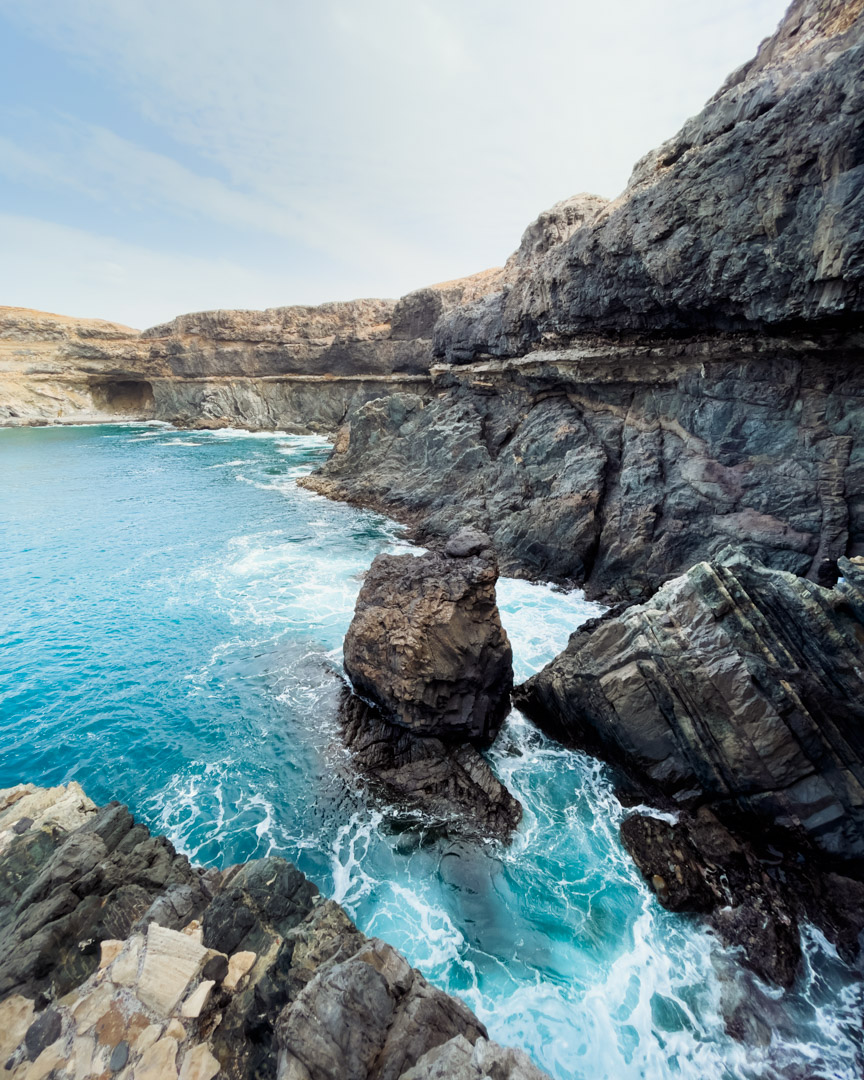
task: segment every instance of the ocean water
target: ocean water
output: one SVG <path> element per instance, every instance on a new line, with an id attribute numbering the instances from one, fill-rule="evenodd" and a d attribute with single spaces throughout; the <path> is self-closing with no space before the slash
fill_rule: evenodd
<path id="1" fill-rule="evenodd" d="M 622 810 L 600 765 L 547 739 L 514 712 L 490 755 L 495 770 L 524 803 L 524 822 L 510 847 L 424 840 L 417 832 L 394 831 L 357 788 L 336 735 L 335 704 L 340 682 L 340 648 L 364 570 L 379 551 L 410 549 L 394 522 L 299 490 L 294 482 L 328 455 L 323 439 L 230 431 L 187 433 L 159 425 L 0 429 L 0 787 L 28 780 L 47 785 L 77 779 L 98 803 L 115 797 L 197 862 L 220 866 L 276 852 L 293 861 L 349 910 L 361 928 L 394 944 L 437 985 L 464 997 L 498 1040 L 524 1048 L 559 1080 L 628 1080 L 669 1077 L 850 1080 L 861 1076 L 861 983 L 816 931 L 807 931 L 805 973 L 796 994 L 784 997 L 754 983 L 696 922 L 660 910 L 617 840 Z M 514 649 L 517 680 L 538 669 L 563 647 L 571 630 L 597 611 L 578 594 L 502 579 L 498 599 Z M 741 1045 L 725 1034 L 722 1003 L 737 1000 L 762 1023 L 765 1045 Z"/>

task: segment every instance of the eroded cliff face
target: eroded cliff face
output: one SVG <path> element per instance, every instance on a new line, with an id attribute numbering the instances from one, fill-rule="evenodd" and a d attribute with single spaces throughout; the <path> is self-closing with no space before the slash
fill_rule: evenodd
<path id="1" fill-rule="evenodd" d="M 593 196 L 577 196 L 549 209 L 527 230 L 521 247 L 505 266 L 417 290 L 397 300 L 370 299 L 254 311 L 222 310 L 187 314 L 142 332 L 97 320 L 80 320 L 17 308 L 0 308 L 0 424 L 99 422 L 114 419 L 157 419 L 192 426 L 236 426 L 304 432 L 334 433 L 349 412 L 368 401 L 399 392 L 428 393 L 435 326 L 449 312 L 499 290 L 567 237 L 605 202 Z"/>
<path id="2" fill-rule="evenodd" d="M 839 556 L 864 552 L 864 391 L 858 335 L 836 335 L 812 340 L 735 338 L 670 342 L 662 346 L 602 346 L 534 352 L 520 359 L 436 370 L 433 396 L 403 395 L 372 402 L 355 411 L 329 463 L 303 483 L 323 493 L 379 507 L 414 525 L 420 539 L 433 544 L 457 525 L 472 523 L 492 534 L 505 574 L 584 583 L 592 595 L 631 600 L 648 596 L 660 582 L 737 540 L 769 565 L 829 583 Z"/>
<path id="3" fill-rule="evenodd" d="M 0 1055 L 10 1080 L 63 1079 L 113 1075 L 164 1080 L 273 1080 L 277 1077 L 314 1077 L 318 1080 L 432 1080 L 445 1074 L 473 1080 L 545 1080 L 524 1053 L 489 1042 L 485 1027 L 465 1005 L 433 986 L 391 946 L 361 933 L 338 904 L 322 897 L 315 886 L 281 857 L 267 857 L 220 871 L 192 866 L 165 838 L 153 836 L 119 803 L 96 807 L 76 783 L 48 790 L 24 784 L 0 793 Z"/>
<path id="4" fill-rule="evenodd" d="M 433 318 L 426 317 L 426 337 L 400 335 L 399 304 L 391 301 L 359 301 L 313 308 L 287 308 L 261 312 L 221 311 L 189 315 L 144 332 L 97 320 L 78 320 L 15 308 L 0 308 L 0 423 L 65 422 L 102 422 L 113 419 L 158 419 L 172 422 L 329 432 L 337 427 L 351 406 L 397 389 L 421 390 L 427 383 Z"/>
<path id="5" fill-rule="evenodd" d="M 330 496 L 375 505 L 411 523 L 428 543 L 469 522 L 492 533 L 504 573 L 585 583 L 593 595 L 637 600 L 734 539 L 768 565 L 830 583 L 838 557 L 864 552 L 864 387 L 862 318 L 864 259 L 864 2 L 805 0 L 793 4 L 777 33 L 672 140 L 640 162 L 625 193 L 611 204 L 585 195 L 560 205 L 528 229 L 498 288 L 441 313 L 434 331 L 433 394 L 375 401 L 351 412 L 336 454 L 308 485 Z"/>
<path id="6" fill-rule="evenodd" d="M 123 325 L 96 319 L 80 319 L 15 307 L 0 307 L 0 424 L 47 422 L 58 418 L 78 416 L 95 420 L 120 416 L 151 417 L 154 410 L 153 389 L 146 357 L 136 351 L 137 331 Z"/>
<path id="7" fill-rule="evenodd" d="M 850 319 L 864 310 L 864 96 L 861 73 L 864 62 L 863 0 L 795 0 L 777 32 L 674 137 L 640 161 L 623 196 L 598 208 L 574 233 L 495 295 L 443 317 L 436 330 L 436 351 L 451 363 L 471 360 L 480 355 L 517 356 L 541 344 L 560 343 L 577 335 L 768 328 L 793 323 Z"/>

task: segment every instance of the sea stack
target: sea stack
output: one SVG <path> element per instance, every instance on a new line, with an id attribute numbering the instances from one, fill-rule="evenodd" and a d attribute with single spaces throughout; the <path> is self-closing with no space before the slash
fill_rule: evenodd
<path id="1" fill-rule="evenodd" d="M 367 574 L 344 645 L 344 666 L 355 693 L 343 699 L 343 730 L 361 771 L 400 803 L 447 821 L 454 830 L 505 836 L 519 820 L 519 806 L 499 783 L 477 750 L 492 743 L 509 711 L 513 680 L 512 653 L 496 604 L 497 559 L 488 535 L 466 527 L 451 537 L 441 553 L 377 556 Z"/>

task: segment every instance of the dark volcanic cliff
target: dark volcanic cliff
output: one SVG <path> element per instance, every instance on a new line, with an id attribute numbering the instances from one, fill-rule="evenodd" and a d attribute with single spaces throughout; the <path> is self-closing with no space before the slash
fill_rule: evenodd
<path id="1" fill-rule="evenodd" d="M 828 583 L 838 557 L 864 552 L 864 373 L 861 366 L 864 247 L 864 3 L 809 0 L 793 4 L 777 33 L 671 141 L 641 161 L 626 192 L 612 203 L 583 199 L 583 222 L 528 261 L 514 255 L 500 288 L 442 313 L 436 324 L 432 395 L 399 395 L 351 410 L 338 452 L 309 485 L 332 496 L 378 506 L 416 525 L 419 536 L 432 540 L 469 521 L 492 534 L 505 573 L 584 582 L 595 595 L 642 599 L 663 581 L 736 540 L 769 565 Z M 537 234 L 537 224 L 526 233 L 521 253 Z"/>
<path id="2" fill-rule="evenodd" d="M 505 267 L 411 293 L 398 301 L 371 300 L 253 312 L 223 311 L 184 316 L 141 334 L 78 329 L 46 344 L 34 313 L 0 312 L 0 423 L 151 417 L 183 423 L 341 433 L 332 460 L 307 484 L 328 495 L 379 508 L 410 523 L 430 543 L 469 523 L 491 533 L 503 573 L 584 583 L 594 595 L 642 600 L 664 581 L 737 541 L 768 565 L 830 584 L 838 557 L 864 553 L 864 376 L 862 372 L 864 227 L 864 0 L 795 0 L 778 30 L 675 137 L 638 163 L 626 192 L 612 202 L 585 194 L 561 201 L 531 224 Z"/>
<path id="3" fill-rule="evenodd" d="M 728 330 L 847 318 L 864 311 L 864 91 L 862 85 L 864 26 L 862 0 L 795 0 L 778 30 L 677 135 L 638 162 L 627 189 L 505 290 L 442 318 L 436 332 L 436 352 L 457 363 L 484 354 L 519 356 L 541 342 L 592 333 Z"/>

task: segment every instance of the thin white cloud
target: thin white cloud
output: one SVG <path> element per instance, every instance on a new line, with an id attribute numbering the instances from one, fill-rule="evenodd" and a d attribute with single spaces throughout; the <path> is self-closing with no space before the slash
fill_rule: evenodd
<path id="1" fill-rule="evenodd" d="M 304 274 L 260 272 L 227 259 L 209 259 L 158 251 L 40 219 L 0 213 L 0 296 L 4 305 L 33 307 L 33 282 L 39 282 L 38 308 L 63 314 L 103 318 L 140 328 L 166 321 L 181 312 L 221 308 L 260 308 L 295 303 L 317 303 L 334 298 L 315 291 Z"/>
<path id="2" fill-rule="evenodd" d="M 674 132 L 776 25 L 785 0 L 615 0 L 447 0 L 279 0 L 97 0 L 0 0 L 0 12 L 98 78 L 162 135 L 157 148 L 80 116 L 77 150 L 65 154 L 62 171 L 69 183 L 136 205 L 191 215 L 285 241 L 285 264 L 300 274 L 301 247 L 322 252 L 332 261 L 333 281 L 350 279 L 354 293 L 395 292 L 499 263 L 513 250 L 526 223 L 550 203 L 582 189 L 617 195 L 637 158 Z M 16 141 L 17 170 L 27 169 L 26 151 L 36 172 L 56 152 L 47 139 L 41 153 Z M 45 217 L 55 217 L 47 198 Z"/>

